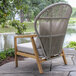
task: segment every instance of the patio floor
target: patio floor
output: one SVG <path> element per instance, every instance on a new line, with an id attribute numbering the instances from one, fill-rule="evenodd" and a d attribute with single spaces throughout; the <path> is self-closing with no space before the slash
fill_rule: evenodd
<path id="1" fill-rule="evenodd" d="M 51 60 L 53 61 L 50 60 L 42 63 L 43 71 L 44 69 L 44 74 L 39 74 L 38 68 L 36 62 L 36 60 L 34 59 L 29 58 L 25 58 L 24 61 L 19 61 L 19 65 L 18 68 L 15 68 L 15 62 L 14 61 L 12 62 L 7 63 L 0 67 L 0 76 L 76 76 L 76 64 L 75 66 L 76 62 L 75 64 L 76 60 L 74 59 L 76 59 L 75 55 L 73 58 L 73 54 L 74 55 L 76 51 L 71 49 L 65 49 L 66 56 L 68 64 L 66 65 L 65 66 L 62 58 L 63 57 L 60 57 L 56 58 Z M 51 62 L 52 63 L 51 72 L 50 70 Z"/>

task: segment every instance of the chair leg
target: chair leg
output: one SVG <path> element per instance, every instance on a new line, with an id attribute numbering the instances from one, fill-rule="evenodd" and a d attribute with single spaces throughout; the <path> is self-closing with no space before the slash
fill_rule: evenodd
<path id="1" fill-rule="evenodd" d="M 38 53 L 36 47 L 35 42 L 33 38 L 33 36 L 31 39 L 34 51 L 37 63 L 38 67 L 40 73 L 43 73 L 42 67 L 40 62 Z"/>
<path id="2" fill-rule="evenodd" d="M 15 66 L 18 67 L 18 58 L 16 52 L 15 55 Z"/>
<path id="3" fill-rule="evenodd" d="M 15 52 L 15 66 L 18 67 L 18 63 L 17 52 L 17 40 L 18 39 L 14 38 L 14 42 Z"/>
<path id="4" fill-rule="evenodd" d="M 38 57 L 36 57 L 36 59 L 38 67 L 40 73 L 43 73 L 42 66 Z"/>
<path id="5" fill-rule="evenodd" d="M 65 56 L 64 49 L 62 52 L 62 55 L 65 65 L 67 65 L 67 61 Z"/>

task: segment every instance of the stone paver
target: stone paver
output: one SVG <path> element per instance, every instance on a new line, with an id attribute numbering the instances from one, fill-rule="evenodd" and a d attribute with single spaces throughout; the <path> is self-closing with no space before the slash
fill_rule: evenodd
<path id="1" fill-rule="evenodd" d="M 0 76 L 67 76 L 68 74 L 68 72 L 54 72 L 50 71 L 52 72 L 46 72 L 43 74 L 41 74 L 37 73 L 39 74 L 27 73 L 29 72 L 25 73 L 27 72 L 23 73 L 25 72 L 21 73 L 8 73 L 10 74 L 6 73 L 4 73 L 2 74 L 1 72 Z"/>
<path id="2" fill-rule="evenodd" d="M 13 73 L 26 72 L 38 72 L 38 68 L 35 60 L 30 58 L 28 58 L 24 61 L 19 61 L 19 67 L 17 68 L 15 68 L 15 63 L 13 62 L 8 63 L 0 67 L 0 73 Z M 49 71 L 50 69 L 50 64 L 52 63 L 45 62 L 47 63 L 43 63 L 42 66 L 45 72 Z"/>
<path id="3" fill-rule="evenodd" d="M 26 74 L 28 73 L 18 74 L 20 73 L 16 74 L 0 74 L 0 76 L 35 76 L 32 74 L 28 74 L 30 73 Z"/>
<path id="4" fill-rule="evenodd" d="M 70 72 L 69 75 L 70 76 L 76 76 L 76 71 L 72 71 L 74 72 Z"/>
<path id="5" fill-rule="evenodd" d="M 66 55 L 67 60 L 68 64 L 66 65 L 65 66 L 62 58 L 63 57 L 60 57 L 56 58 L 51 60 L 53 61 L 50 60 L 42 63 L 43 71 L 44 69 L 44 74 L 40 74 L 38 70 L 37 63 L 36 65 L 36 60 L 31 58 L 25 58 L 24 61 L 19 61 L 19 65 L 18 68 L 15 68 L 15 62 L 13 61 L 14 62 L 10 62 L 6 64 L 4 64 L 4 65 L 0 67 L 0 76 L 68 76 L 69 73 L 69 76 L 73 76 L 73 73 L 75 76 L 76 72 L 69 72 L 72 71 L 76 71 L 76 65 L 74 65 L 72 60 L 71 57 L 73 56 L 69 55 Z M 50 66 L 52 62 L 51 72 L 50 70 Z"/>
<path id="6" fill-rule="evenodd" d="M 43 74 L 34 74 L 34 76 L 68 76 L 68 73 L 70 72 L 65 72 L 53 71 L 48 71 L 50 72 L 46 72 Z"/>

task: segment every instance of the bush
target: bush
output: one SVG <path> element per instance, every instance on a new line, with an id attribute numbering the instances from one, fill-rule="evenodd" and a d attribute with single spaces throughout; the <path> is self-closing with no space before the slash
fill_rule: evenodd
<path id="1" fill-rule="evenodd" d="M 65 47 L 70 48 L 74 48 L 76 51 L 76 42 L 74 41 L 72 41 Z"/>
<path id="2" fill-rule="evenodd" d="M 2 52 L 4 51 L 0 52 L 0 61 L 6 59 L 6 52 Z"/>
<path id="3" fill-rule="evenodd" d="M 9 24 L 10 20 L 6 20 L 8 21 L 3 22 L 0 24 L 2 28 L 8 28 L 9 26 Z"/>
<path id="4" fill-rule="evenodd" d="M 5 23 L 1 23 L 2 28 L 4 28 L 5 27 Z"/>
<path id="5" fill-rule="evenodd" d="M 15 56 L 14 53 L 14 49 L 10 48 L 11 49 L 6 50 L 6 56 L 14 57 Z"/>
<path id="6" fill-rule="evenodd" d="M 70 24 L 76 24 L 76 18 L 70 18 L 69 23 Z"/>
<path id="7" fill-rule="evenodd" d="M 14 57 L 15 56 L 14 53 L 14 49 L 10 49 L 0 52 L 0 61 L 5 59 L 9 56 L 10 57 Z"/>
<path id="8" fill-rule="evenodd" d="M 17 34 L 24 34 L 24 30 L 26 30 L 26 25 L 28 25 L 24 22 L 22 23 L 18 20 L 12 20 L 14 21 L 10 21 L 9 24 L 10 25 L 16 28 L 17 30 Z"/>

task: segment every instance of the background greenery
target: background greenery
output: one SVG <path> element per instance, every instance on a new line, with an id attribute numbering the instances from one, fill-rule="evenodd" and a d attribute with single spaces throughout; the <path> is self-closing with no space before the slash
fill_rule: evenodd
<path id="1" fill-rule="evenodd" d="M 0 28 L 2 33 L 2 30 L 4 30 L 4 32 L 7 30 L 7 32 L 13 32 L 13 29 L 14 31 L 15 32 L 21 34 L 25 31 L 28 31 L 29 33 L 29 30 L 26 30 L 26 28 L 29 29 L 29 26 L 26 26 L 24 28 L 23 24 L 25 23 L 22 23 L 26 21 L 30 22 L 34 21 L 34 19 L 36 16 L 42 9 L 51 4 L 59 2 L 65 2 L 65 0 L 1 0 L 0 3 L 0 10 L 1 8 L 0 13 L 0 23 L 1 27 Z M 7 28 L 5 30 L 5 27 L 8 27 L 6 25 L 7 22 L 8 24 L 8 20 L 11 20 L 12 24 L 14 22 L 14 26 L 12 26 L 16 28 L 17 29 L 14 29 L 11 27 L 9 27 L 8 31 Z M 15 20 L 15 16 L 16 14 L 20 16 L 19 17 L 18 20 L 20 19 L 20 23 L 19 21 L 14 21 Z M 34 28 L 30 29 L 30 32 L 34 31 L 33 30 L 33 29 Z M 33 25 L 30 26 L 31 28 L 32 26 Z"/>
<path id="2" fill-rule="evenodd" d="M 68 45 L 67 44 L 66 48 L 74 48 L 76 51 L 76 42 L 74 41 L 70 41 Z"/>
<path id="3" fill-rule="evenodd" d="M 0 52 L 0 61 L 4 60 L 5 59 L 9 56 L 10 57 L 14 57 L 15 56 L 14 53 L 14 49 L 10 49 Z"/>
<path id="4" fill-rule="evenodd" d="M 34 21 L 34 19 L 39 12 L 47 6 L 51 4 L 59 2 L 63 2 L 68 3 L 64 0 L 0 0 L 0 33 L 9 32 L 14 32 L 22 34 L 22 33 L 26 31 L 27 32 L 33 32 L 34 30 L 33 25 L 34 25 L 32 21 Z M 76 23 L 76 8 L 73 8 L 73 12 L 71 18 L 69 22 L 70 24 L 75 23 Z M 16 14 L 19 15 L 20 23 L 19 21 L 15 21 L 15 16 Z M 10 26 L 9 21 L 13 23 L 14 21 L 14 26 L 12 26 L 14 27 Z M 22 22 L 24 22 L 27 21 L 25 24 Z M 25 25 L 26 25 L 24 28 L 23 23 Z"/>
<path id="5" fill-rule="evenodd" d="M 60 2 L 64 2 L 68 3 L 64 0 L 0 0 L 0 33 L 9 32 L 14 32 L 22 34 L 22 33 L 26 31 L 27 32 L 34 32 L 34 26 L 32 25 L 34 25 L 32 21 L 34 21 L 34 19 L 39 12 L 47 6 L 54 3 Z M 71 18 L 69 22 L 71 24 L 76 23 L 76 8 L 73 8 L 73 12 Z M 19 15 L 20 23 L 19 21 L 15 21 L 15 16 L 16 14 Z M 10 26 L 9 22 L 13 22 L 12 23 L 14 22 L 14 26 L 12 26 L 14 27 Z M 24 22 L 25 24 L 26 25 L 25 27 L 23 26 Z M 27 21 L 26 24 L 25 22 L 26 20 Z"/>
<path id="6" fill-rule="evenodd" d="M 17 32 L 17 29 L 9 25 L 9 20 L 7 25 L 6 23 L 6 27 L 2 28 L 2 26 L 0 26 L 0 33 L 11 32 Z M 32 22 L 24 22 L 28 25 L 26 25 L 26 30 L 23 31 L 25 32 L 34 32 L 34 23 Z"/>

